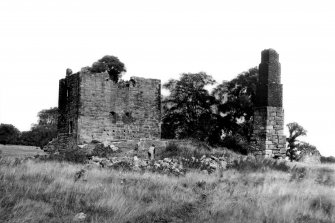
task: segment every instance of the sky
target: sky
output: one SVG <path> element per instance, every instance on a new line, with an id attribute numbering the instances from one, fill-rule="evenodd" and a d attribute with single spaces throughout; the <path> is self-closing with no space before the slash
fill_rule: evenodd
<path id="1" fill-rule="evenodd" d="M 66 68 L 71 68 L 74 72 L 79 71 L 81 67 L 89 66 L 105 55 L 115 55 L 126 65 L 127 71 L 124 77 L 137 76 L 162 79 L 162 84 L 171 78 L 178 79 L 181 73 L 203 71 L 213 76 L 218 83 L 232 79 L 242 72 L 259 65 L 263 49 L 273 48 L 279 53 L 282 70 L 283 102 L 285 113 L 285 124 L 296 121 L 307 130 L 307 136 L 300 139 L 315 145 L 324 156 L 335 155 L 334 126 L 335 128 L 335 89 L 334 85 L 335 45 L 335 2 L 322 0 L 315 1 L 285 0 L 280 1 L 264 0 L 205 1 L 173 0 L 166 1 L 152 0 L 124 0 L 120 1 L 102 0 L 59 0 L 55 1 L 37 0 L 0 0 L 0 123 L 11 123 L 21 131 L 30 129 L 32 123 L 36 123 L 38 111 L 58 105 L 58 80 L 65 77 Z"/>

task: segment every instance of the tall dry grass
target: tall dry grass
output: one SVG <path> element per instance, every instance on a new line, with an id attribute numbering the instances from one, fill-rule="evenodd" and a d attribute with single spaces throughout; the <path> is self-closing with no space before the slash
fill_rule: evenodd
<path id="1" fill-rule="evenodd" d="M 82 178 L 75 180 L 75 175 L 84 166 L 65 163 L 28 161 L 21 164 L 15 164 L 3 159 L 0 165 L 0 222 L 72 222 L 75 215 L 80 212 L 87 214 L 86 222 L 263 222 L 335 222 L 335 165 L 306 166 L 289 164 L 291 168 L 270 168 L 269 162 L 266 168 L 233 168 L 218 174 L 207 175 L 197 172 L 190 172 L 184 177 L 175 177 L 150 173 L 122 172 L 95 168 L 87 170 Z"/>

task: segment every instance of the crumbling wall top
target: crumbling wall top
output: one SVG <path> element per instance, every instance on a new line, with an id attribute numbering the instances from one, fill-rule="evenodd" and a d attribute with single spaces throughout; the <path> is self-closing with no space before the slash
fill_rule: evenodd
<path id="1" fill-rule="evenodd" d="M 279 55 L 275 50 L 270 48 L 271 49 L 266 49 L 261 52 L 261 63 L 265 63 L 278 62 L 279 60 Z"/>

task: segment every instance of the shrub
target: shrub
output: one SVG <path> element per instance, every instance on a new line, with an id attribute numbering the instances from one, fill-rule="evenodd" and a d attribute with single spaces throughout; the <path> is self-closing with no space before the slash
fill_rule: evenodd
<path id="1" fill-rule="evenodd" d="M 10 124 L 5 124 L 1 123 L 0 126 L 0 144 L 16 144 L 19 138 L 20 132 L 16 127 Z"/>
<path id="2" fill-rule="evenodd" d="M 239 171 L 246 172 L 266 171 L 270 169 L 275 170 L 286 172 L 287 172 L 291 169 L 289 165 L 284 161 L 280 161 L 272 159 L 266 159 L 268 158 L 262 159 L 256 159 L 253 157 L 249 156 L 246 158 L 242 158 L 234 160 L 228 167 L 229 168 L 235 169 Z"/>
<path id="3" fill-rule="evenodd" d="M 331 156 L 327 157 L 321 156 L 321 163 L 335 163 L 335 157 Z"/>
<path id="4" fill-rule="evenodd" d="M 324 196 L 320 196 L 320 197 L 315 198 L 311 201 L 310 206 L 312 210 L 317 211 L 321 211 L 326 215 L 331 216 L 334 211 L 335 211 L 335 207 L 333 203 L 329 198 Z"/>
<path id="5" fill-rule="evenodd" d="M 307 173 L 307 169 L 304 167 L 294 167 L 291 172 L 292 172 L 292 174 L 290 180 L 290 181 L 294 181 L 294 180 L 299 182 L 300 181 L 304 179 L 306 177 Z"/>
<path id="6" fill-rule="evenodd" d="M 126 171 L 130 171 L 132 170 L 132 166 L 131 163 L 130 163 L 126 161 L 122 161 L 115 163 L 112 167 L 113 169 L 118 170 Z"/>
<path id="7" fill-rule="evenodd" d="M 202 142 L 191 140 L 186 140 L 188 141 L 170 142 L 169 142 L 165 148 L 161 152 L 159 156 L 161 158 L 165 158 L 167 157 L 172 158 L 176 158 L 183 157 L 189 159 L 193 158 L 191 157 L 199 158 L 202 156 L 211 152 L 212 148 L 208 146 L 208 144 Z"/>
<path id="8" fill-rule="evenodd" d="M 335 179 L 334 170 L 330 168 L 319 168 L 317 174 L 316 183 L 322 184 L 323 185 L 332 187 L 335 186 Z"/>
<path id="9" fill-rule="evenodd" d="M 75 148 L 69 149 L 64 152 L 64 160 L 67 161 L 77 163 L 83 163 L 87 161 L 88 159 L 87 154 L 84 150 L 79 147 Z"/>
<path id="10" fill-rule="evenodd" d="M 114 56 L 107 55 L 105 56 L 97 61 L 98 62 L 93 63 L 92 67 L 90 68 L 92 72 L 99 73 L 107 71 L 111 79 L 116 83 L 120 79 L 122 75 L 121 74 L 122 72 L 126 72 L 126 69 L 124 63 L 121 62 L 118 58 Z"/>
<path id="11" fill-rule="evenodd" d="M 235 152 L 237 152 L 241 154 L 246 155 L 248 154 L 249 147 L 249 143 L 241 136 L 237 135 L 231 136 L 233 135 L 227 135 L 223 140 L 222 145 L 227 148 Z"/>
<path id="12" fill-rule="evenodd" d="M 172 157 L 179 156 L 181 151 L 180 150 L 180 149 L 177 144 L 172 142 L 171 144 L 170 142 L 162 152 L 161 155 L 163 157 Z"/>
<path id="13" fill-rule="evenodd" d="M 76 143 L 73 139 L 68 142 L 68 146 L 66 150 L 62 152 L 59 156 L 53 157 L 60 160 L 64 160 L 70 162 L 79 163 L 83 163 L 87 161 L 89 156 L 88 151 L 85 149 L 83 149 L 76 145 Z"/>
<path id="14" fill-rule="evenodd" d="M 92 140 L 91 145 L 92 147 L 93 145 L 92 156 L 105 157 L 109 154 L 108 149 L 107 151 L 107 147 L 106 149 L 103 144 L 99 142 L 93 142 Z"/>

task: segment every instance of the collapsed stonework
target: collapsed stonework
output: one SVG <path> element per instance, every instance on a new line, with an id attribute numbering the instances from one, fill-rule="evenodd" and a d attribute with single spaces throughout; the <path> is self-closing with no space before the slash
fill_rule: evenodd
<path id="1" fill-rule="evenodd" d="M 110 142 L 124 140 L 138 140 L 143 138 L 153 140 L 160 139 L 161 133 L 161 81 L 156 79 L 148 79 L 137 77 L 131 77 L 129 81 L 122 80 L 117 83 L 111 80 L 107 72 L 99 73 L 93 73 L 88 69 L 84 68 L 79 72 L 73 74 L 67 70 L 66 77 L 59 81 L 59 101 L 58 138 L 59 150 L 66 149 L 71 143 L 76 145 L 89 143 L 93 140 L 104 142 Z"/>
<path id="2" fill-rule="evenodd" d="M 254 113 L 252 141 L 252 152 L 255 156 L 274 157 L 282 156 L 286 151 L 285 146 L 286 142 L 286 138 L 283 134 L 284 126 L 284 112 L 282 104 L 282 95 L 281 72 L 281 66 L 279 62 L 279 54 L 273 49 L 262 50 L 261 57 L 261 62 L 259 66 L 259 79 L 256 91 L 256 101 Z"/>

